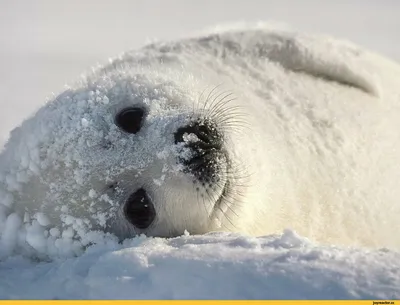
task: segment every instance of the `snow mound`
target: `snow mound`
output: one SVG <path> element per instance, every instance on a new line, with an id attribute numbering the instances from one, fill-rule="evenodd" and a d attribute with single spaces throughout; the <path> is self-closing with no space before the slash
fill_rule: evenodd
<path id="1" fill-rule="evenodd" d="M 107 244 L 91 246 L 81 257 L 38 263 L 14 256 L 0 263 L 0 298 L 5 299 L 29 298 L 60 299 L 394 299 L 400 298 L 400 253 L 383 249 L 374 251 L 317 245 L 287 229 L 283 234 L 256 238 L 230 233 L 211 233 L 200 236 L 185 236 L 169 239 L 139 237 L 125 241 L 122 245 L 111 241 Z"/>

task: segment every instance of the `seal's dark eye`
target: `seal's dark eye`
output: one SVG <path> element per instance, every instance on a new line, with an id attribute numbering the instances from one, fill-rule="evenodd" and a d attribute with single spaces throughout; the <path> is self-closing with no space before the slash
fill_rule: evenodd
<path id="1" fill-rule="evenodd" d="M 138 132 L 141 128 L 144 115 L 144 110 L 140 108 L 125 108 L 116 115 L 115 120 L 116 125 L 124 131 L 128 133 L 134 134 Z"/>
<path id="2" fill-rule="evenodd" d="M 140 187 L 140 189 L 130 195 L 125 204 L 124 210 L 125 214 L 127 220 L 136 227 L 140 229 L 145 229 L 149 227 L 153 222 L 156 216 L 156 212 L 153 204 L 150 198 L 144 189 Z"/>

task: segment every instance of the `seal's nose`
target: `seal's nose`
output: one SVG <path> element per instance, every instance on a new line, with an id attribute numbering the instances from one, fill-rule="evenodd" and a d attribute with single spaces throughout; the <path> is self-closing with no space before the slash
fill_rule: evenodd
<path id="1" fill-rule="evenodd" d="M 218 179 L 217 174 L 220 169 L 220 161 L 223 154 L 223 137 L 213 122 L 205 120 L 200 120 L 179 128 L 174 135 L 176 144 L 183 144 L 183 146 L 190 149 L 191 154 L 187 155 L 186 153 L 178 158 L 179 162 L 184 165 L 184 171 L 192 173 L 201 183 L 210 183 Z"/>
<path id="2" fill-rule="evenodd" d="M 191 147 L 196 149 L 200 149 L 204 151 L 221 148 L 221 138 L 215 126 L 208 122 L 201 122 L 197 121 L 189 124 L 189 125 L 180 128 L 176 131 L 174 135 L 175 139 L 175 144 L 184 143 Z M 191 140 L 187 140 L 190 138 L 185 138 L 185 135 L 189 136 L 194 134 L 197 138 L 195 141 Z"/>
<path id="3" fill-rule="evenodd" d="M 130 195 L 125 204 L 124 208 L 124 212 L 127 219 L 131 224 L 140 229 L 146 229 L 151 225 L 155 218 L 156 214 L 154 206 L 144 189 L 140 188 L 135 192 Z"/>

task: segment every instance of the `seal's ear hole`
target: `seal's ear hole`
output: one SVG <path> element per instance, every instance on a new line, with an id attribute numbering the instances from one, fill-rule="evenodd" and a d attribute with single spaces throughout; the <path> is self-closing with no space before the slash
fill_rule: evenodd
<path id="1" fill-rule="evenodd" d="M 116 115 L 115 119 L 115 123 L 119 128 L 128 133 L 133 134 L 137 133 L 141 128 L 145 112 L 142 108 L 133 107 L 129 107 L 122 110 Z"/>

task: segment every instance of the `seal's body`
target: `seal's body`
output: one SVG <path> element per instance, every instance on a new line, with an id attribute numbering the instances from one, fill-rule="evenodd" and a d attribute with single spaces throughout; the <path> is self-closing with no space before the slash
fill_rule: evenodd
<path id="1" fill-rule="evenodd" d="M 27 242 L 33 227 L 47 238 L 54 240 L 61 238 L 82 239 L 89 230 L 100 230 L 112 233 L 122 239 L 139 234 L 167 237 L 183 234 L 185 230 L 197 234 L 220 230 L 237 231 L 254 235 L 271 234 L 288 227 L 319 242 L 400 248 L 400 237 L 390 233 L 400 231 L 400 170 L 400 68 L 397 64 L 351 44 L 324 37 L 317 37 L 264 29 L 255 29 L 215 34 L 168 43 L 159 43 L 123 55 L 45 105 L 13 132 L 0 158 L 1 174 L 0 178 L 1 202 L 0 219 L 2 236 L 10 236 L 10 222 L 15 230 L 25 228 Z"/>

